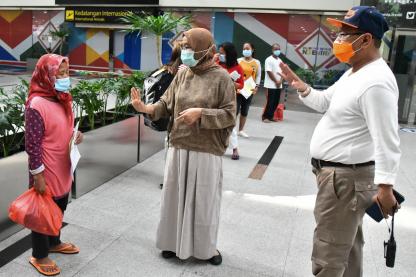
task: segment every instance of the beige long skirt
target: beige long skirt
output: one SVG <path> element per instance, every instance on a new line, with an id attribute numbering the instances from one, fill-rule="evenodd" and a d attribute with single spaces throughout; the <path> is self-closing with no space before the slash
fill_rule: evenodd
<path id="1" fill-rule="evenodd" d="M 161 203 L 161 216 L 157 234 L 156 244 L 159 249 L 175 252 L 180 259 L 186 259 L 192 256 L 198 259 L 208 259 L 217 254 L 216 250 L 222 191 L 222 182 L 223 178 L 222 165 L 222 157 L 207 153 L 191 151 L 173 148 L 169 148 L 166 162 Z"/>

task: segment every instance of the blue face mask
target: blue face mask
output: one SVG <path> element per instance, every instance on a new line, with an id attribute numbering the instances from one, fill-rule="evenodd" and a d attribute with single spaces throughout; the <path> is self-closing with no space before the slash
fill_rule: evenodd
<path id="1" fill-rule="evenodd" d="M 252 50 L 248 50 L 247 49 L 243 50 L 243 56 L 246 57 L 251 57 L 252 55 Z"/>
<path id="2" fill-rule="evenodd" d="M 67 92 L 69 91 L 71 86 L 71 82 L 69 77 L 66 78 L 56 79 L 55 84 L 55 89 L 60 92 Z"/>
<path id="3" fill-rule="evenodd" d="M 274 50 L 273 53 L 275 56 L 279 56 L 281 54 L 281 50 Z"/>
<path id="4" fill-rule="evenodd" d="M 195 60 L 194 55 L 195 52 L 191 49 L 183 49 L 181 52 L 181 59 L 183 64 L 189 67 L 194 67 L 198 62 L 199 61 Z"/>
<path id="5" fill-rule="evenodd" d="M 226 56 L 224 54 L 220 54 L 219 56 L 219 60 L 221 63 L 225 63 L 226 61 Z"/>

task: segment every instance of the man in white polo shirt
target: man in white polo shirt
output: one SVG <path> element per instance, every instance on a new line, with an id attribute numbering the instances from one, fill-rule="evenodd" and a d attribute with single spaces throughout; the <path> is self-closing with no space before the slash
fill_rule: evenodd
<path id="1" fill-rule="evenodd" d="M 278 56 L 281 54 L 280 45 L 275 42 L 272 46 L 272 55 L 268 57 L 265 61 L 265 73 L 264 87 L 267 88 L 267 102 L 262 117 L 263 122 L 269 123 L 274 121 L 273 117 L 276 109 L 279 103 L 282 85 L 282 79 L 279 74 L 281 71 L 280 66 L 281 60 Z"/>
<path id="2" fill-rule="evenodd" d="M 328 19 L 329 23 L 341 29 L 333 45 L 333 53 L 339 60 L 353 66 L 336 83 L 324 91 L 315 90 L 305 83 L 285 64 L 281 65 L 282 75 L 292 87 L 297 89 L 301 99 L 306 105 L 318 111 L 325 113 L 315 129 L 310 146 L 313 170 L 317 178 L 318 190 L 314 212 L 316 223 L 313 242 L 312 267 L 313 275 L 321 277 L 362 277 L 363 243 L 362 220 L 366 210 L 374 201 L 378 201 L 385 216 L 391 215 L 397 207 L 392 188 L 396 181 L 401 153 L 399 146 L 398 125 L 398 88 L 394 75 L 379 53 L 379 48 L 384 32 L 388 30 L 388 26 L 383 16 L 373 7 L 360 6 L 350 9 L 343 20 Z"/>

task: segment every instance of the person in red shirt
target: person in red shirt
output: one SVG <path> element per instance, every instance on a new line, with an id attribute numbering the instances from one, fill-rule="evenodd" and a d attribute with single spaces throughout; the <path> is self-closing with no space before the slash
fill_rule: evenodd
<path id="1" fill-rule="evenodd" d="M 242 67 L 238 64 L 237 57 L 237 51 L 234 45 L 229 42 L 225 42 L 219 46 L 219 55 L 217 55 L 217 61 L 220 66 L 227 70 L 234 82 L 237 93 L 244 87 L 244 75 Z M 230 138 L 230 143 L 233 149 L 232 160 L 239 160 L 238 145 L 238 141 L 237 130 L 238 129 L 234 128 Z M 237 107 L 237 115 L 239 114 L 239 110 Z"/>

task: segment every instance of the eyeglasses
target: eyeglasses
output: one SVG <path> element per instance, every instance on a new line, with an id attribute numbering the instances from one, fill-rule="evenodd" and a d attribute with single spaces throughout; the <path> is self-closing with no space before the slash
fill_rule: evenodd
<path id="1" fill-rule="evenodd" d="M 354 33 L 339 32 L 341 33 L 337 33 L 337 38 L 342 39 L 342 40 L 347 38 L 347 37 L 356 35 L 360 35 L 365 34 L 360 32 Z"/>
<path id="2" fill-rule="evenodd" d="M 181 50 L 193 49 L 189 46 L 189 45 L 181 45 Z"/>

